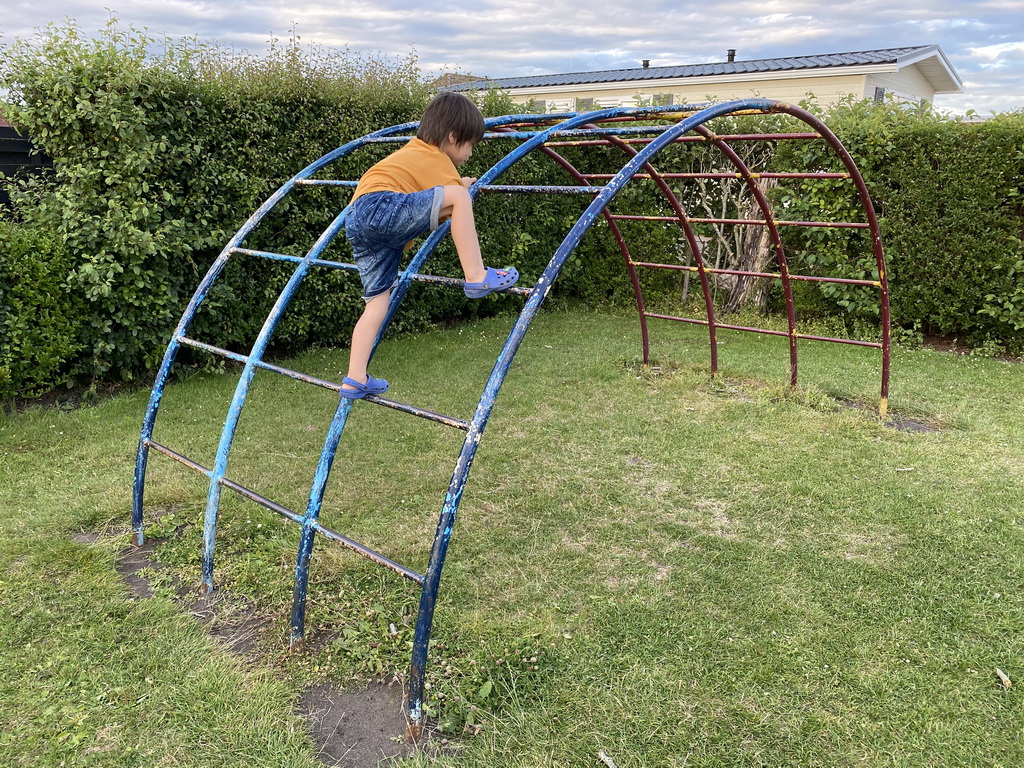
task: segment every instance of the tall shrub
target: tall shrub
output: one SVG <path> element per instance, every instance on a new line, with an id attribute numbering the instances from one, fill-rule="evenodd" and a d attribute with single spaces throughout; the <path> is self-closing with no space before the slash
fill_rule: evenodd
<path id="1" fill-rule="evenodd" d="M 112 22 L 100 37 L 85 38 L 74 24 L 49 28 L 31 40 L 18 40 L 0 49 L 0 86 L 9 89 L 4 114 L 55 160 L 55 184 L 15 192 L 21 217 L 52 234 L 69 252 L 68 285 L 84 303 L 87 320 L 79 328 L 80 353 L 63 375 L 84 378 L 127 379 L 156 366 L 174 322 L 199 279 L 230 235 L 277 186 L 306 164 L 348 140 L 382 126 L 414 119 L 427 97 L 412 58 L 398 62 L 363 58 L 349 52 L 302 48 L 297 38 L 273 45 L 265 57 L 241 55 L 191 40 L 161 42 Z M 208 341 L 229 346 L 251 338 L 263 319 L 261 305 L 285 277 L 282 269 L 251 270 L 241 263 L 232 268 L 210 297 L 211 309 L 198 322 Z M 261 245 L 281 245 L 284 231 L 304 233 L 314 226 L 322 227 L 338 209 L 337 200 L 324 195 L 301 213 L 286 205 L 265 229 Z M 357 313 L 357 298 L 337 286 L 339 275 L 311 278 L 301 298 L 326 320 Z M 290 319 L 278 335 L 283 346 L 307 344 L 325 329 Z"/>
<path id="2" fill-rule="evenodd" d="M 66 278 L 70 267 L 70 255 L 53 234 L 39 228 L 15 225 L 0 220 L 0 402 L 38 395 L 52 387 L 66 363 L 78 352 L 82 310 L 75 294 L 68 290 Z"/>
<path id="3" fill-rule="evenodd" d="M 913 108 L 894 102 L 882 103 L 848 100 L 827 111 L 822 117 L 851 153 L 865 179 L 879 216 L 888 267 L 894 323 L 934 333 L 954 334 L 978 343 L 990 340 L 1019 352 L 1024 344 L 1024 206 L 1024 113 L 1007 113 L 979 123 L 948 119 L 927 108 Z M 789 230 L 784 233 L 792 253 L 806 266 L 823 274 L 840 274 L 850 277 L 872 278 L 876 273 L 869 240 L 861 233 L 841 235 L 827 230 Z M 789 218 L 863 220 L 852 186 L 808 180 L 779 198 Z M 781 144 L 773 162 L 778 169 L 841 170 L 838 160 L 819 144 Z M 829 286 L 819 289 L 825 304 L 855 317 L 877 313 L 877 293 L 869 289 Z"/>

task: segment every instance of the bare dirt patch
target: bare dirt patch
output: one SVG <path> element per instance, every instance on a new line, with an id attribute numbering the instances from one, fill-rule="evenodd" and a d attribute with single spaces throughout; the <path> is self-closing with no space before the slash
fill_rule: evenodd
<path id="1" fill-rule="evenodd" d="M 418 748 L 404 739 L 406 725 L 403 704 L 403 688 L 397 681 L 389 684 L 372 683 L 363 691 L 343 691 L 330 684 L 317 685 L 306 691 L 299 700 L 299 711 L 312 725 L 314 739 L 320 751 L 318 757 L 327 765 L 348 768 L 374 768 L 391 764 L 396 760 L 411 757 Z"/>
<path id="2" fill-rule="evenodd" d="M 419 748 L 434 752 L 453 748 L 428 730 L 418 746 L 405 740 L 406 724 L 403 701 L 404 687 L 395 679 L 388 683 L 374 682 L 362 690 L 344 690 L 330 683 L 321 683 L 304 691 L 297 702 L 297 709 L 310 725 L 312 739 L 319 750 L 318 757 L 327 766 L 346 768 L 383 768 L 415 754 Z M 230 654 L 259 657 L 259 638 L 271 618 L 259 614 L 252 604 L 220 591 L 209 594 L 199 594 L 194 586 L 171 578 L 175 598 Z M 115 566 L 128 588 L 132 600 L 145 600 L 154 597 L 154 587 L 146 576 L 168 570 L 152 556 L 161 541 L 150 539 L 141 547 L 130 546 L 117 556 Z M 94 545 L 100 537 L 92 532 L 73 535 L 74 540 L 85 545 Z"/>
<path id="3" fill-rule="evenodd" d="M 886 420 L 886 425 L 899 431 L 920 433 L 933 432 L 939 428 L 923 419 L 899 416 L 893 416 Z"/>

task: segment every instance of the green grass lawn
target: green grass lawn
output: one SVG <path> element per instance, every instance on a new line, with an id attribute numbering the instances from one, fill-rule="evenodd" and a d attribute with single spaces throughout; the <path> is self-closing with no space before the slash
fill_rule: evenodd
<path id="1" fill-rule="evenodd" d="M 472 768 L 598 766 L 601 748 L 622 768 L 729 766 L 1017 766 L 1024 764 L 1024 407 L 1024 369 L 1019 364 L 924 350 L 895 351 L 890 409 L 935 429 L 905 433 L 877 421 L 878 351 L 820 343 L 801 344 L 801 390 L 788 394 L 786 340 L 723 331 L 718 378 L 708 376 L 706 330 L 662 323 L 652 326 L 654 370 L 640 371 L 635 315 L 554 313 L 538 316 L 501 393 L 467 486 L 442 583 L 430 665 L 430 702 L 448 727 L 479 731 L 436 764 Z M 231 656 L 181 605 L 169 576 L 197 584 L 205 479 L 154 453 L 147 490 L 147 535 L 159 537 L 153 598 L 133 601 L 114 564 L 127 546 L 134 450 L 148 392 L 135 392 L 74 412 L 34 409 L 0 422 L 0 611 L 0 755 L 1 766 L 316 766 L 315 748 L 295 705 L 300 689 L 323 679 L 343 683 L 405 673 L 416 596 L 412 584 L 320 539 L 313 556 L 305 656 L 286 655 L 297 526 L 226 492 L 219 529 L 216 578 L 220 592 L 269 616 L 256 657 Z M 421 572 L 463 433 L 357 402 L 328 488 L 322 522 Z M 245 410 L 227 476 L 299 511 L 335 404 L 331 393 L 261 371 Z M 384 343 L 372 371 L 391 380 L 395 399 L 468 419 L 513 320 L 503 317 Z M 197 376 L 168 388 L 154 437 L 209 467 L 236 377 L 230 374 Z M 317 349 L 287 364 L 336 381 L 345 367 L 346 352 Z M 94 544 L 75 540 L 83 531 L 100 535 Z M 1018 685 L 1003 688 L 996 667 Z"/>

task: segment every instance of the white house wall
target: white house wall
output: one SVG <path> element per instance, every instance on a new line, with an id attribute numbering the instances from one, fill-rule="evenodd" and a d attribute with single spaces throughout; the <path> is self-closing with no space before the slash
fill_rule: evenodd
<path id="1" fill-rule="evenodd" d="M 934 100 L 935 93 L 934 88 L 916 67 L 909 67 L 899 72 L 872 74 L 867 79 L 867 90 L 864 94 L 864 98 L 872 98 L 876 87 L 884 87 L 887 93 L 891 93 L 899 99 L 904 101 L 917 102 L 924 100 L 930 102 Z"/>
<path id="2" fill-rule="evenodd" d="M 508 89 L 508 93 L 516 102 L 525 103 L 533 100 L 544 104 L 549 112 L 575 109 L 576 99 L 593 99 L 593 108 L 634 105 L 638 95 L 646 99 L 671 94 L 675 104 L 697 103 L 759 97 L 796 104 L 813 95 L 818 103 L 824 105 L 833 104 L 849 94 L 859 98 L 874 98 L 876 88 L 880 87 L 901 99 L 909 101 L 933 100 L 936 91 L 915 65 L 896 72 L 862 72 L 828 76 L 783 77 L 777 76 L 764 79 L 732 80 L 692 78 L 661 81 L 623 81 L 608 83 Z"/>

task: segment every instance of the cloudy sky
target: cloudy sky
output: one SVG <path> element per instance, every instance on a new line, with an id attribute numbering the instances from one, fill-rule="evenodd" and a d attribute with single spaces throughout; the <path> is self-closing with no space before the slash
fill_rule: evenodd
<path id="1" fill-rule="evenodd" d="M 654 66 L 724 61 L 727 48 L 737 49 L 737 60 L 841 52 L 938 43 L 964 82 L 964 94 L 937 96 L 936 106 L 958 114 L 970 109 L 983 113 L 1024 108 L 1024 0 L 721 0 L 712 3 L 687 0 L 645 0 L 641 2 L 545 0 L 478 0 L 473 4 L 439 0 L 85 0 L 4 0 L 0 31 L 4 40 L 32 35 L 35 28 L 71 17 L 86 32 L 102 29 L 111 8 L 123 24 L 147 28 L 152 35 L 193 36 L 258 52 L 264 50 L 271 34 L 286 36 L 293 24 L 304 41 L 402 57 L 414 49 L 425 76 L 453 70 L 492 78 L 635 67 L 645 58 Z"/>

